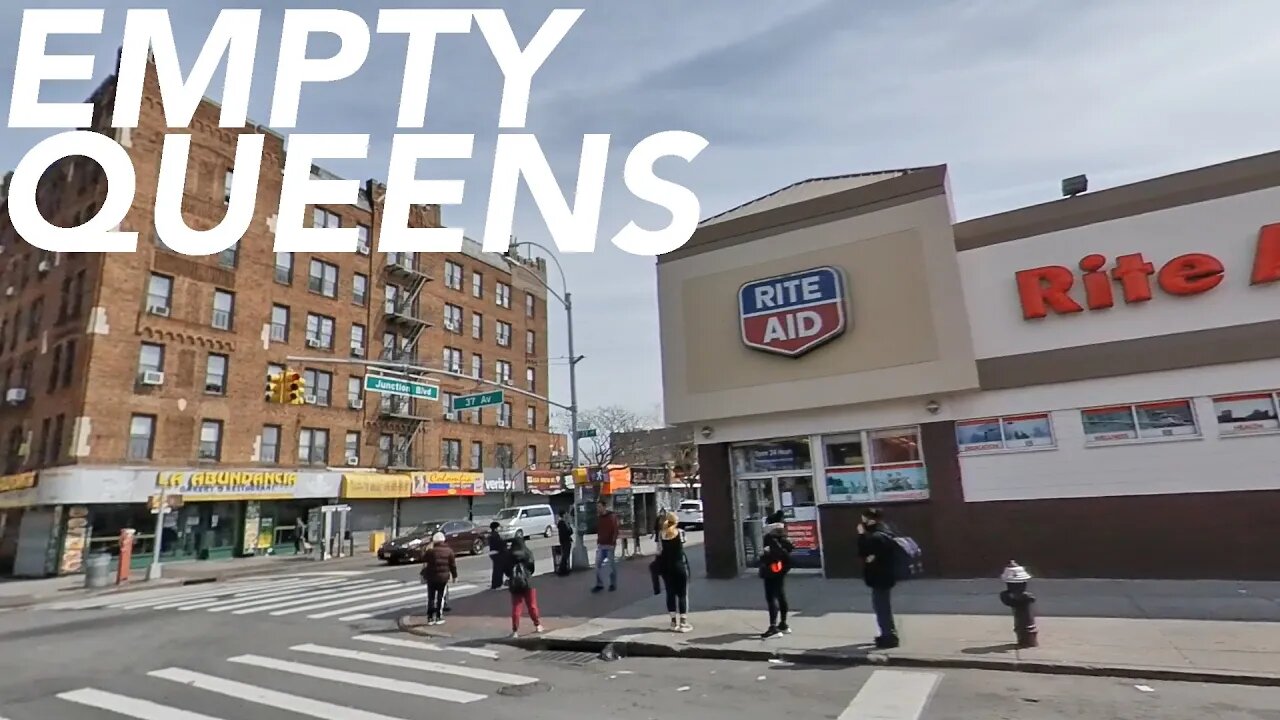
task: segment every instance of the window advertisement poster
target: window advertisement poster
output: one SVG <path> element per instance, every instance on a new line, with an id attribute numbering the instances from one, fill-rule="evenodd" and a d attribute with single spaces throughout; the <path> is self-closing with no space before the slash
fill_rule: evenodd
<path id="1" fill-rule="evenodd" d="M 929 495 L 927 477 L 924 464 L 920 462 L 906 462 L 873 466 L 871 476 L 876 498 L 882 501 L 927 499 Z"/>
<path id="2" fill-rule="evenodd" d="M 956 425 L 956 441 L 960 452 L 978 452 L 1000 450 L 1004 449 L 1004 445 L 1000 422 L 998 418 L 958 421 Z"/>
<path id="3" fill-rule="evenodd" d="M 811 468 L 811 458 L 808 440 L 780 440 L 773 442 L 735 447 L 732 450 L 733 470 L 735 475 L 742 475 L 799 470 L 807 470 Z"/>
<path id="4" fill-rule="evenodd" d="M 1102 443 L 1137 439 L 1138 435 L 1132 406 L 1124 405 L 1086 409 L 1081 411 L 1083 432 L 1088 443 Z"/>
<path id="5" fill-rule="evenodd" d="M 1280 417 L 1277 413 L 1275 395 L 1271 393 L 1253 393 L 1216 397 L 1212 399 L 1216 419 L 1220 435 L 1242 435 L 1280 431 Z"/>
<path id="6" fill-rule="evenodd" d="M 827 501 L 833 503 L 845 503 L 869 501 L 871 497 L 871 491 L 869 479 L 865 467 L 857 466 L 847 467 L 830 467 L 826 469 L 825 482 Z"/>
<path id="7" fill-rule="evenodd" d="M 1002 424 L 1005 448 L 1010 449 L 1053 447 L 1055 443 L 1049 413 L 1035 413 L 1023 415 L 1002 417 Z"/>
<path id="8" fill-rule="evenodd" d="M 1151 438 L 1197 436 L 1199 433 L 1191 403 L 1186 399 L 1141 404 L 1134 406 L 1139 436 L 1143 438 Z"/>

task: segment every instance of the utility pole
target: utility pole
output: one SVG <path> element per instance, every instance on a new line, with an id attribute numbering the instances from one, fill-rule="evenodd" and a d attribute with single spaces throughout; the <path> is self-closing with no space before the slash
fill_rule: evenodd
<path id="1" fill-rule="evenodd" d="M 153 542 L 152 558 L 145 577 L 149 581 L 159 580 L 162 576 L 161 555 L 161 545 L 164 526 L 164 518 L 167 507 L 167 500 L 165 492 L 165 488 L 162 484 L 158 490 L 156 512 L 156 519 Z"/>

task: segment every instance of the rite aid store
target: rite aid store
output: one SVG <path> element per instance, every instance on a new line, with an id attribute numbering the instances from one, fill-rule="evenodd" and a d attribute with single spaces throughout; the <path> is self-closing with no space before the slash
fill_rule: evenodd
<path id="1" fill-rule="evenodd" d="M 706 221 L 685 247 L 659 258 L 658 271 L 666 420 L 691 426 L 699 445 L 709 573 L 732 577 L 755 563 L 762 517 L 780 508 L 807 563 L 836 578 L 857 575 L 856 528 L 861 507 L 879 505 L 898 528 L 922 543 L 928 574 L 947 577 L 994 576 L 1012 558 L 1049 577 L 1280 578 L 1280 418 L 1280 153 L 1272 153 L 954 224 L 945 166 L 817 180 L 797 184 Z"/>

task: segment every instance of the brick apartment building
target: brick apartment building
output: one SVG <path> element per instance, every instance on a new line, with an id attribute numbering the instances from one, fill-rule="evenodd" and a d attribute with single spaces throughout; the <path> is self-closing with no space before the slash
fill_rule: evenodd
<path id="1" fill-rule="evenodd" d="M 144 91 L 140 126 L 128 131 L 109 128 L 115 78 L 108 79 L 94 95 L 94 130 L 112 135 L 126 148 L 137 170 L 137 195 L 123 228 L 140 232 L 136 253 L 58 254 L 40 251 L 17 237 L 4 211 L 0 221 L 0 574 L 38 575 L 77 571 L 88 551 L 116 552 L 121 528 L 136 528 L 135 554 L 149 555 L 155 532 L 148 501 L 160 491 L 182 497 L 181 507 L 165 516 L 162 550 L 165 556 L 202 558 L 294 550 L 294 527 L 310 508 L 339 500 L 352 508 L 348 519 L 357 543 L 371 531 L 392 530 L 425 520 L 487 515 L 501 502 L 503 482 L 551 458 L 547 403 L 508 391 L 505 405 L 455 416 L 446 410 L 451 396 L 492 387 L 437 373 L 441 402 L 364 394 L 362 365 L 329 363 L 361 359 L 442 368 L 540 394 L 547 392 L 545 264 L 524 258 L 511 265 L 468 240 L 461 254 L 387 254 L 375 252 L 384 187 L 366 182 L 356 206 L 308 208 L 313 224 L 361 228 L 359 253 L 274 253 L 273 242 L 284 160 L 284 139 L 266 128 L 218 129 L 216 104 L 202 103 L 189 130 L 193 138 L 183 212 L 190 228 L 210 228 L 222 220 L 229 196 L 236 139 L 243 132 L 266 135 L 254 220 L 240 244 L 216 256 L 188 257 L 168 250 L 155 233 L 152 212 L 165 124 L 153 70 Z M 105 195 L 105 176 L 95 162 L 70 157 L 47 172 L 38 191 L 42 211 L 53 223 L 70 227 L 94 215 Z M 308 404 L 294 407 L 264 401 L 266 378 L 287 365 L 305 376 Z M 440 227 L 439 206 L 418 206 L 410 214 L 415 227 Z M 318 358 L 313 362 L 286 362 L 288 355 Z"/>

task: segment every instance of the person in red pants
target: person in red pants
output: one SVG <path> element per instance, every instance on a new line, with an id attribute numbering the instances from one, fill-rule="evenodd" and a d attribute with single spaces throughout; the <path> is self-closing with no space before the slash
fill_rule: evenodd
<path id="1" fill-rule="evenodd" d="M 532 552 L 528 548 L 523 537 L 518 536 L 511 541 L 508 558 L 507 571 L 512 602 L 512 638 L 518 637 L 522 606 L 527 608 L 536 633 L 542 633 L 541 616 L 537 605 L 536 592 L 532 585 L 532 580 L 535 570 L 535 564 Z"/>

